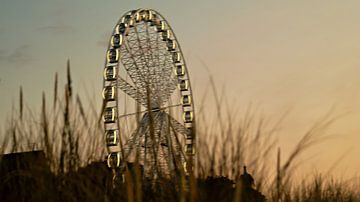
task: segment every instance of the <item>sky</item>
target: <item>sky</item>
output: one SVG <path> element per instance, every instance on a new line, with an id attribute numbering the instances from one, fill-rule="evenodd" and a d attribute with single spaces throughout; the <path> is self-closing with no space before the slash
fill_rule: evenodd
<path id="1" fill-rule="evenodd" d="M 224 86 L 226 97 L 235 105 L 245 108 L 251 103 L 255 104 L 269 117 L 277 119 L 285 112 L 290 111 L 283 122 L 278 139 L 285 156 L 308 129 L 318 120 L 329 112 L 335 117 L 342 115 L 328 130 L 336 136 L 320 144 L 308 151 L 305 156 L 307 169 L 311 171 L 325 171 L 335 163 L 342 155 L 346 154 L 334 171 L 338 175 L 345 177 L 355 176 L 360 169 L 360 123 L 360 26 L 360 2 L 355 0 L 339 1 L 269 1 L 239 0 L 157 1 L 153 0 L 139 1 L 129 0 L 125 1 L 115 0 L 98 1 L 82 0 L 34 0 L 30 1 L 10 0 L 0 0 L 0 124 L 11 114 L 12 105 L 17 106 L 19 86 L 23 87 L 25 101 L 30 108 L 40 108 L 41 95 L 43 91 L 51 98 L 55 71 L 59 73 L 59 77 L 64 81 L 66 60 L 70 58 L 73 79 L 77 91 L 84 95 L 94 95 L 99 103 L 102 84 L 102 73 L 107 43 L 111 32 L 119 17 L 129 10 L 140 8 L 152 8 L 160 12 L 170 23 L 182 47 L 191 77 L 195 96 L 201 97 L 206 89 L 211 74 L 219 86 Z"/>

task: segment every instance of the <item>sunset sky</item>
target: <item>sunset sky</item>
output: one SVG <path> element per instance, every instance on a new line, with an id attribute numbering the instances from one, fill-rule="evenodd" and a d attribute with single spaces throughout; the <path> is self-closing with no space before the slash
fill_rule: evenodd
<path id="1" fill-rule="evenodd" d="M 302 158 L 309 164 L 305 167 L 311 173 L 315 171 L 325 171 L 335 163 L 342 155 L 346 154 L 334 172 L 337 176 L 350 177 L 360 173 L 360 78 L 360 1 L 355 0 L 339 1 L 300 1 L 206 0 L 160 1 L 108 0 L 104 1 L 74 0 L 51 1 L 45 0 L 22 1 L 18 0 L 0 0 L 0 127 L 4 127 L 3 123 L 10 114 L 12 105 L 18 106 L 19 85 L 23 86 L 25 100 L 30 108 L 40 109 L 42 90 L 51 98 L 55 71 L 59 73 L 59 77 L 64 81 L 66 60 L 70 58 L 75 89 L 85 96 L 87 90 L 91 96 L 97 96 L 97 103 L 101 101 L 102 73 L 108 38 L 119 17 L 129 10 L 139 8 L 152 8 L 162 13 L 172 26 L 181 44 L 195 90 L 194 96 L 202 97 L 211 73 L 219 87 L 225 86 L 225 93 L 229 101 L 239 107 L 246 108 L 251 103 L 259 107 L 267 117 L 277 119 L 287 111 L 291 111 L 283 122 L 281 130 L 278 135 L 279 143 L 285 154 L 289 151 L 309 127 L 332 110 L 331 116 L 343 115 L 329 128 L 328 133 L 336 136 L 322 143 L 308 151 Z"/>

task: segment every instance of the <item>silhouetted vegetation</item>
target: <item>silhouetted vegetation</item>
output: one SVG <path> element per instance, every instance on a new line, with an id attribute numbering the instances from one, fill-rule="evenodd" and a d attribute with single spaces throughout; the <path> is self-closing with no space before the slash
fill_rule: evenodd
<path id="1" fill-rule="evenodd" d="M 55 77 L 53 99 L 50 103 L 43 92 L 42 107 L 39 114 L 24 106 L 23 88 L 20 88 L 19 107 L 8 120 L 3 135 L 0 162 L 0 201 L 264 201 L 265 197 L 270 201 L 360 201 L 359 187 L 351 182 L 337 181 L 331 177 L 318 175 L 312 180 L 299 183 L 299 179 L 293 179 L 292 174 L 298 162 L 298 157 L 307 149 L 326 137 L 323 132 L 334 120 L 327 117 L 319 121 L 305 134 L 285 161 L 280 162 L 280 150 L 278 150 L 277 164 L 273 162 L 277 147 L 275 134 L 281 120 L 271 121 L 260 115 L 251 106 L 241 118 L 218 94 L 214 81 L 210 79 L 216 106 L 217 115 L 213 121 L 208 121 L 204 112 L 206 105 L 205 99 L 201 100 L 197 116 L 197 150 L 195 171 L 189 176 L 184 176 L 183 172 L 179 172 L 175 178 L 160 178 L 154 181 L 142 176 L 141 167 L 136 164 L 128 165 L 126 171 L 114 178 L 113 174 L 104 161 L 106 154 L 102 123 L 99 119 L 100 113 L 90 100 L 88 108 L 83 105 L 80 97 L 73 91 L 69 61 L 67 67 L 67 81 L 64 87 L 60 88 L 57 73 Z M 63 89 L 63 96 L 58 93 Z M 242 168 L 247 165 L 247 171 Z"/>

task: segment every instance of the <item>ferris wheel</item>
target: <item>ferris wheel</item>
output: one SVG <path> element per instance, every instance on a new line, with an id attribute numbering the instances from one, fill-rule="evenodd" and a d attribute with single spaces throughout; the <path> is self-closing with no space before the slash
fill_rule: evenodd
<path id="1" fill-rule="evenodd" d="M 195 118 L 192 92 L 189 75 L 180 46 L 171 27 L 162 15 L 151 9 L 137 9 L 129 12 L 122 16 L 113 30 L 106 55 L 103 85 L 103 117 L 107 149 L 109 153 L 107 159 L 108 166 L 114 169 L 123 167 L 128 163 L 137 162 L 143 166 L 144 175 L 169 175 L 176 169 L 180 168 L 184 169 L 185 173 L 189 173 L 193 167 L 193 157 L 195 153 Z"/>

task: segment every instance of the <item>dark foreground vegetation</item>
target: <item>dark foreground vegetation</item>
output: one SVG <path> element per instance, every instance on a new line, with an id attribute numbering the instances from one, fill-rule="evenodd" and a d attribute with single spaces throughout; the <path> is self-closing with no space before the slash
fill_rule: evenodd
<path id="1" fill-rule="evenodd" d="M 64 174 L 56 175 L 52 172 L 46 162 L 43 151 L 34 151 L 32 152 L 15 153 L 2 156 L 2 161 L 0 167 L 0 173 L 2 177 L 0 188 L 1 201 L 143 201 L 187 201 L 192 199 L 194 201 L 232 201 L 236 198 L 243 199 L 240 201 L 264 201 L 265 197 L 250 186 L 252 184 L 246 179 L 242 179 L 237 183 L 225 177 L 209 177 L 205 179 L 196 179 L 196 193 L 192 196 L 184 190 L 180 191 L 179 185 L 173 180 L 168 178 L 159 179 L 155 182 L 145 179 L 136 180 L 136 176 L 127 176 L 127 183 L 121 180 L 116 181 L 115 189 L 113 186 L 113 177 L 111 171 L 107 167 L 105 162 L 94 162 L 74 172 L 68 172 Z M 135 170 L 129 170 L 129 173 L 133 172 Z"/>
<path id="2" fill-rule="evenodd" d="M 280 121 L 272 121 L 259 115 L 251 107 L 239 119 L 235 109 L 219 106 L 228 106 L 224 100 L 219 97 L 214 82 L 210 79 L 215 102 L 217 115 L 215 120 L 207 120 L 204 111 L 207 102 L 201 100 L 197 115 L 197 149 L 194 173 L 187 177 L 180 173 L 171 178 L 160 178 L 155 181 L 147 179 L 140 174 L 138 166 L 132 165 L 121 175 L 114 178 L 111 170 L 107 168 L 104 159 L 106 154 L 102 123 L 99 119 L 99 110 L 90 99 L 88 107 L 84 107 L 80 98 L 73 90 L 69 63 L 65 89 L 59 88 L 60 83 L 56 74 L 52 100 L 48 102 L 44 93 L 40 112 L 35 112 L 25 107 L 22 90 L 20 87 L 19 105 L 7 122 L 0 137 L 4 137 L 1 143 L 0 170 L 0 201 L 263 201 L 265 197 L 267 201 L 360 201 L 359 180 L 343 181 L 337 180 L 327 175 L 315 175 L 307 179 L 294 179 L 293 174 L 299 163 L 298 157 L 307 149 L 326 137 L 326 129 L 334 120 L 327 117 L 322 119 L 305 133 L 287 159 L 281 160 L 281 154 L 274 137 Z M 245 164 L 252 178 L 244 170 Z"/>

